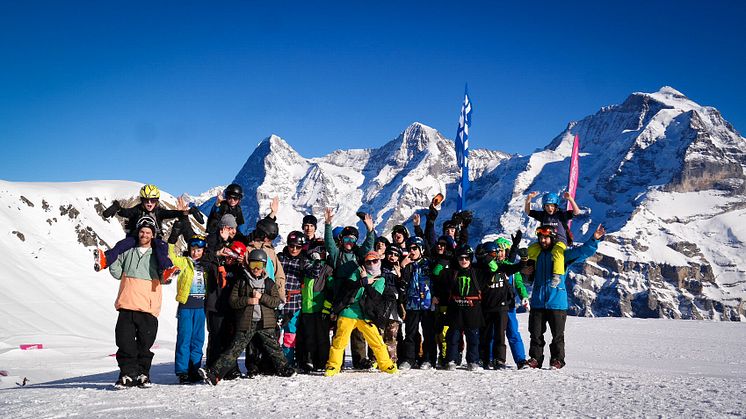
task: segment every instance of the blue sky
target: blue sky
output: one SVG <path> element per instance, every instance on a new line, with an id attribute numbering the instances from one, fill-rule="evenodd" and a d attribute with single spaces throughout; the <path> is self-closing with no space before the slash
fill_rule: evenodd
<path id="1" fill-rule="evenodd" d="M 673 86 L 700 104 L 716 106 L 738 130 L 746 131 L 746 83 L 742 80 L 746 54 L 745 7 L 743 2 L 534 2 L 518 7 L 489 2 L 205 2 L 183 1 L 143 2 L 35 2 L 0 2 L 0 142 L 4 151 L 0 179 L 19 181 L 70 181 L 100 179 L 124 179 L 155 183 L 172 193 L 199 193 L 214 185 L 229 183 L 260 140 L 273 133 L 285 138 L 302 156 L 315 157 L 339 148 L 378 147 L 393 138 L 415 120 L 429 125 L 454 138 L 464 86 L 468 82 L 474 107 L 471 146 L 524 154 L 546 145 L 572 121 L 594 113 L 602 106 L 621 102 L 633 91 L 656 91 L 663 85 Z"/>

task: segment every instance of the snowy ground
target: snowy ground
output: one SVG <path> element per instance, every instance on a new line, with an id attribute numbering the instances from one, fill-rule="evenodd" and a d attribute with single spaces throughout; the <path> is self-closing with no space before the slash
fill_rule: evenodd
<path id="1" fill-rule="evenodd" d="M 4 417 L 201 417 L 218 415 L 236 415 L 294 417 L 353 417 L 554 416 L 638 416 L 717 417 L 746 415 L 746 325 L 739 323 L 608 318 L 595 319 L 568 318 L 567 368 L 559 371 L 544 370 L 457 372 L 410 370 L 395 376 L 376 373 L 349 372 L 330 378 L 315 376 L 298 376 L 288 379 L 269 377 L 222 382 L 215 388 L 204 385 L 178 386 L 173 373 L 173 343 L 158 342 L 153 371 L 154 388 L 114 391 L 111 386 L 117 376 L 113 339 L 113 322 L 111 340 L 93 340 L 72 336 L 50 336 L 44 349 L 22 351 L 6 342 L 0 342 L 0 370 L 6 370 L 10 376 L 0 378 L 0 407 Z M 519 315 L 524 340 L 527 344 L 526 315 Z M 31 381 L 24 387 L 15 386 L 24 376 Z"/>

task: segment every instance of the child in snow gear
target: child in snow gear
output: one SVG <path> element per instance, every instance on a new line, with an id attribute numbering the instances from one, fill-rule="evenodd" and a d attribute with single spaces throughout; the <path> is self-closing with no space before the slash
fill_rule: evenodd
<path id="1" fill-rule="evenodd" d="M 302 232 L 298 231 L 294 231 L 288 234 L 286 242 L 287 244 L 283 251 L 278 255 L 278 259 L 283 268 L 286 279 L 285 289 L 286 301 L 282 309 L 282 349 L 291 365 L 295 363 L 296 333 L 298 318 L 301 308 L 302 298 L 301 293 L 302 275 L 302 271 L 307 262 L 306 256 L 302 249 L 306 244 L 306 239 Z"/>
<path id="2" fill-rule="evenodd" d="M 538 243 L 542 249 L 536 257 L 536 264 L 530 277 L 533 281 L 533 285 L 531 297 L 531 309 L 529 317 L 529 331 L 531 335 L 528 364 L 534 368 L 540 368 L 543 364 L 544 357 L 543 350 L 545 344 L 544 335 L 548 324 L 552 334 L 552 341 L 550 345 L 550 367 L 557 369 L 562 368 L 565 364 L 565 349 L 564 334 L 568 305 L 568 297 L 566 287 L 566 272 L 573 263 L 580 263 L 596 252 L 598 244 L 605 234 L 603 226 L 599 225 L 592 237 L 581 246 L 569 249 L 564 253 L 566 268 L 558 284 L 554 280 L 552 251 L 556 237 L 551 233 L 551 229 L 537 228 Z"/>
<path id="3" fill-rule="evenodd" d="M 449 292 L 447 316 L 447 323 L 449 327 L 446 335 L 447 345 L 447 370 L 455 370 L 457 361 L 458 347 L 462 331 L 466 339 L 466 353 L 467 369 L 472 370 L 478 369 L 479 353 L 479 330 L 484 324 L 481 306 L 481 286 L 482 280 L 480 272 L 472 266 L 473 250 L 467 245 L 461 245 L 455 250 L 453 266 L 444 273 Z"/>
<path id="4" fill-rule="evenodd" d="M 277 322 L 275 312 L 281 303 L 277 284 L 267 277 L 266 268 L 268 259 L 266 253 L 260 249 L 255 249 L 250 252 L 247 258 L 246 265 L 241 271 L 237 282 L 232 290 L 230 303 L 235 312 L 237 324 L 237 332 L 230 349 L 222 354 L 213 367 L 200 370 L 200 374 L 206 382 L 215 386 L 225 374 L 234 367 L 236 360 L 254 336 L 258 337 L 264 353 L 268 355 L 273 364 L 278 375 L 288 377 L 294 375 L 295 371 L 289 366 L 276 339 L 274 331 Z"/>
<path id="5" fill-rule="evenodd" d="M 353 294 L 352 299 L 342 303 L 343 309 L 338 313 L 337 326 L 330 350 L 325 375 L 329 377 L 338 374 L 341 369 L 344 349 L 348 344 L 352 331 L 356 329 L 362 333 L 365 339 L 374 352 L 379 370 L 392 374 L 398 372 L 396 367 L 391 360 L 377 328 L 363 312 L 359 302 L 364 292 L 384 294 L 385 280 L 381 275 L 381 263 L 377 252 L 371 250 L 364 258 L 364 268 L 356 269 L 349 278 L 343 279 L 344 283 L 345 295 Z M 354 292 L 347 293 L 347 289 Z"/>
<path id="6" fill-rule="evenodd" d="M 161 284 L 156 266 L 156 258 L 152 250 L 152 242 L 157 230 L 154 223 L 141 222 L 137 232 L 138 238 L 137 247 L 127 250 L 118 256 L 109 267 L 110 274 L 121 282 L 115 303 L 115 307 L 119 313 L 115 332 L 118 349 L 116 357 L 120 370 L 119 378 L 115 386 L 119 388 L 133 386 L 148 387 L 152 385 L 149 378 L 153 354 L 150 349 L 155 341 L 162 299 Z"/>
<path id="7" fill-rule="evenodd" d="M 244 219 L 240 203 L 243 196 L 243 191 L 240 185 L 234 183 L 227 186 L 223 193 L 225 200 L 218 192 L 215 203 L 208 216 L 207 227 L 208 235 L 217 232 L 221 218 L 227 214 L 233 215 L 238 227 L 244 224 Z"/>
<path id="8" fill-rule="evenodd" d="M 409 255 L 405 260 L 401 273 L 404 292 L 399 295 L 400 303 L 404 305 L 406 313 L 404 317 L 405 333 L 404 345 L 405 349 L 405 358 L 398 366 L 402 369 L 408 369 L 416 364 L 422 369 L 429 369 L 435 366 L 437 353 L 434 331 L 435 307 L 432 300 L 434 293 L 430 261 L 423 257 L 425 242 L 419 237 L 412 237 L 407 240 Z M 419 344 L 422 338 L 422 357 L 418 360 Z M 423 330 L 420 335 L 420 326 Z"/>
<path id="9" fill-rule="evenodd" d="M 147 184 L 142 187 L 139 193 L 141 202 L 133 208 L 122 208 L 117 200 L 103 213 L 104 217 L 118 215 L 127 219 L 125 226 L 126 237 L 115 244 L 115 246 L 107 251 L 99 249 L 94 249 L 94 269 L 98 271 L 105 268 L 124 252 L 133 248 L 137 245 L 138 223 L 144 217 L 149 217 L 155 225 L 155 235 L 153 239 L 153 251 L 157 259 L 157 267 L 165 282 L 169 282 L 178 275 L 178 268 L 174 267 L 168 256 L 168 244 L 161 239 L 162 232 L 161 223 L 165 220 L 179 217 L 184 214 L 188 214 L 189 210 L 179 197 L 178 210 L 166 210 L 159 205 L 160 191 L 155 185 Z"/>
<path id="10" fill-rule="evenodd" d="M 296 362 L 303 372 L 318 371 L 323 371 L 327 363 L 330 345 L 329 334 L 329 316 L 328 309 L 331 305 L 331 297 L 330 293 L 333 279 L 333 270 L 326 262 L 326 252 L 322 243 L 317 242 L 308 249 L 308 260 L 302 272 L 303 282 L 301 287 L 302 307 L 297 327 L 296 356 Z M 323 313 L 326 308 L 328 313 Z"/>
<path id="11" fill-rule="evenodd" d="M 350 226 L 342 228 L 339 237 L 339 247 L 333 239 L 332 228 L 333 212 L 328 207 L 325 211 L 325 232 L 324 239 L 330 265 L 334 268 L 334 288 L 333 293 L 335 302 L 341 301 L 341 288 L 360 267 L 359 263 L 367 253 L 374 249 L 375 233 L 371 216 L 367 213 L 364 221 L 367 231 L 364 242 L 358 246 L 357 242 L 359 235 L 357 228 Z M 351 328 L 352 332 L 351 343 L 353 367 L 360 369 L 369 369 L 373 363 L 366 357 L 365 339 L 358 329 Z"/>
<path id="12" fill-rule="evenodd" d="M 179 303 L 177 311 L 177 338 L 175 352 L 175 371 L 180 383 L 188 383 L 200 381 L 199 371 L 203 354 L 202 350 L 205 336 L 205 298 L 207 290 L 207 283 L 215 280 L 218 273 L 216 260 L 205 254 L 206 238 L 201 235 L 193 235 L 188 242 L 188 256 L 180 256 L 176 254 L 175 245 L 169 244 L 169 254 L 175 265 L 182 269 L 177 281 L 177 290 L 176 299 Z"/>
<path id="13" fill-rule="evenodd" d="M 579 208 L 570 194 L 565 192 L 564 197 L 572 206 L 574 210 L 563 211 L 559 209 L 560 200 L 558 194 L 552 192 L 545 194 L 542 200 L 542 205 L 543 211 L 531 210 L 531 201 L 539 192 L 531 192 L 527 197 L 524 208 L 525 212 L 531 217 L 539 221 L 541 226 L 550 226 L 554 229 L 557 239 L 552 250 L 553 254 L 553 273 L 557 278 L 563 274 L 565 269 L 564 256 L 564 251 L 572 242 L 572 238 L 571 233 L 568 227 L 568 221 L 575 216 L 581 214 Z M 539 253 L 538 246 L 534 246 L 534 249 L 529 249 L 529 254 L 534 256 Z"/>
<path id="14" fill-rule="evenodd" d="M 525 349 L 520 332 L 517 318 L 515 300 L 512 300 L 508 310 L 508 322 L 506 332 L 506 336 L 511 352 L 514 361 L 518 369 L 528 368 Z M 510 249 L 517 247 L 523 234 L 519 230 L 517 235 L 513 236 L 513 242 L 503 237 L 498 238 L 495 242 L 498 246 L 497 263 L 512 263 L 516 256 L 510 257 L 511 253 Z M 529 295 L 523 282 L 523 278 L 520 271 L 512 275 L 508 275 L 508 280 L 513 289 L 525 310 L 529 312 Z"/>

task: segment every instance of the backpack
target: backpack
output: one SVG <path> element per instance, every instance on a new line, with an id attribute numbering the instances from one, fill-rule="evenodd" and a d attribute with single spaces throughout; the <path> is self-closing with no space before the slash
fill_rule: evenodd
<path id="1" fill-rule="evenodd" d="M 379 293 L 370 286 L 366 286 L 363 294 L 360 299 L 359 303 L 364 317 L 379 328 L 381 329 L 385 328 L 386 324 L 397 308 L 397 294 L 395 288 L 390 286 L 385 286 L 382 294 Z"/>

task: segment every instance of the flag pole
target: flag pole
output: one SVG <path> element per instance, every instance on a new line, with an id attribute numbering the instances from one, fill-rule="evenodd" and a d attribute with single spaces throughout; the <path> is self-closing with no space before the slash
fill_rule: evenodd
<path id="1" fill-rule="evenodd" d="M 469 128 L 471 124 L 471 117 L 472 107 L 468 93 L 468 85 L 465 85 L 464 100 L 461 110 L 455 143 L 456 154 L 457 160 L 457 164 L 461 172 L 461 178 L 458 187 L 458 194 L 459 198 L 457 202 L 457 210 L 462 211 L 466 206 L 466 198 L 469 187 L 468 154 L 469 144 L 468 138 L 469 132 Z"/>

